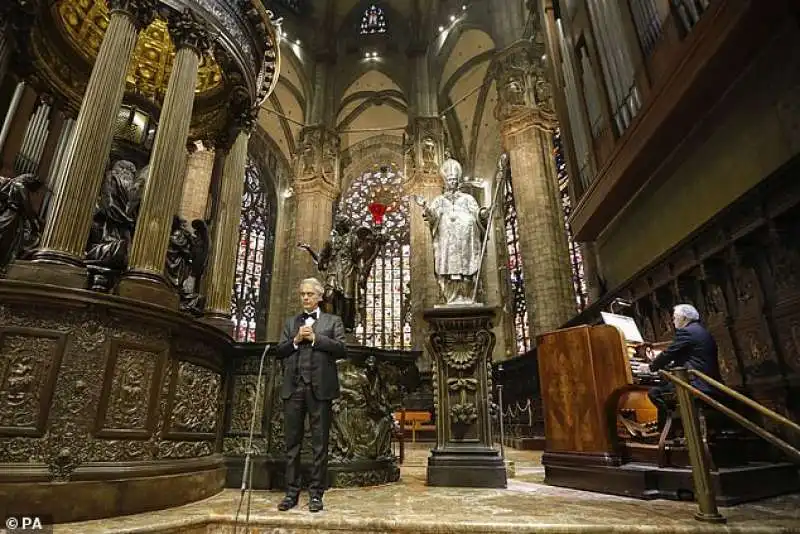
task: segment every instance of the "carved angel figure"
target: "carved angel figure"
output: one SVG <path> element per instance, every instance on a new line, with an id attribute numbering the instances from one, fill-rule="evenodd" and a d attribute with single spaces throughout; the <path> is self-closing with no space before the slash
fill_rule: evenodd
<path id="1" fill-rule="evenodd" d="M 32 196 L 44 187 L 44 183 L 34 174 L 25 174 L 12 178 L 0 177 L 0 270 L 4 270 L 14 259 L 25 256 L 38 245 L 43 225 L 36 206 Z"/>

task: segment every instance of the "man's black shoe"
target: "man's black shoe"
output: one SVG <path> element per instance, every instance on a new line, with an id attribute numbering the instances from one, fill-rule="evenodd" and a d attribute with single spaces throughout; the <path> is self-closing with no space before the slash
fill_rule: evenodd
<path id="1" fill-rule="evenodd" d="M 309 511 L 313 513 L 318 512 L 323 510 L 323 502 L 321 497 L 311 497 L 309 504 Z"/>
<path id="2" fill-rule="evenodd" d="M 298 497 L 294 496 L 287 495 L 283 499 L 278 505 L 278 511 L 285 511 L 289 510 L 294 507 L 298 505 Z"/>

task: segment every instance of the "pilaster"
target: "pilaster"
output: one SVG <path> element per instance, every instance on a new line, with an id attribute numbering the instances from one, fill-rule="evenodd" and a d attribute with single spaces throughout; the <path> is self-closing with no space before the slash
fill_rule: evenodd
<path id="1" fill-rule="evenodd" d="M 427 347 L 428 325 L 423 316 L 423 311 L 436 305 L 439 300 L 439 289 L 434 273 L 434 262 L 432 240 L 428 225 L 422 216 L 423 210 L 414 202 L 409 202 L 410 221 L 411 273 L 412 347 L 423 350 L 423 354 L 417 363 L 421 371 L 430 371 L 432 358 Z M 405 159 L 404 163 L 406 180 L 404 190 L 406 195 L 417 195 L 429 200 L 443 193 L 443 181 L 439 174 L 439 168 L 443 159 L 443 129 L 439 117 L 418 117 L 411 120 L 406 134 Z"/>
<path id="2" fill-rule="evenodd" d="M 316 250 L 320 250 L 327 239 L 332 228 L 333 204 L 340 194 L 339 155 L 340 140 L 337 134 L 323 126 L 305 127 L 300 134 L 299 153 L 297 157 L 294 179 L 292 185 L 294 193 L 295 215 L 291 260 L 292 270 L 286 280 L 287 305 L 291 305 L 293 293 L 302 279 L 318 275 L 318 271 L 308 253 L 296 247 L 299 242 L 308 243 Z"/>
<path id="3" fill-rule="evenodd" d="M 216 155 L 216 149 L 203 145 L 202 147 L 192 146 L 189 151 L 186 167 L 186 173 L 184 178 L 179 211 L 179 216 L 188 221 L 205 218 L 206 211 Z"/>
<path id="4" fill-rule="evenodd" d="M 527 307 L 532 337 L 557 328 L 576 314 L 576 304 L 572 282 L 568 248 L 553 153 L 552 136 L 557 124 L 551 89 L 543 62 L 544 46 L 535 44 L 520 43 L 500 52 L 493 67 L 498 89 L 498 103 L 495 111 L 500 124 L 502 141 L 510 159 L 513 191 L 517 205 L 525 208 L 517 210 Z"/>

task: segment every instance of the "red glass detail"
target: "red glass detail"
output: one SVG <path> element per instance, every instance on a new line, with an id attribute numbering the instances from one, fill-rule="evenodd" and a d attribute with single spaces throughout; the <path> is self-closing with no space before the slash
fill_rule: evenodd
<path id="1" fill-rule="evenodd" d="M 387 210 L 387 205 L 379 202 L 373 202 L 368 205 L 368 209 L 373 219 L 374 223 L 379 225 L 383 223 L 383 219 L 385 214 Z"/>

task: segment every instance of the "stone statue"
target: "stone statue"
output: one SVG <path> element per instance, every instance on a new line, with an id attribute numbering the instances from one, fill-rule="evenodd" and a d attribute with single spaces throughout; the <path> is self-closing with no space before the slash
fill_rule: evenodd
<path id="1" fill-rule="evenodd" d="M 89 273 L 89 288 L 99 291 L 109 291 L 118 277 L 128 267 L 128 257 L 148 169 L 146 166 L 139 174 L 133 162 L 125 160 L 117 160 L 105 176 L 97 202 L 85 254 L 85 259 Z"/>
<path id="2" fill-rule="evenodd" d="M 435 198 L 428 204 L 424 198 L 416 195 L 415 200 L 424 210 L 423 215 L 429 225 L 433 240 L 434 256 L 434 270 L 444 300 L 449 305 L 467 305 L 474 304 L 474 291 L 480 267 L 483 244 L 489 213 L 488 208 L 481 208 L 473 196 L 459 190 L 462 180 L 462 167 L 458 161 L 449 157 L 441 166 L 440 173 L 445 181 L 445 192 Z"/>
<path id="3" fill-rule="evenodd" d="M 37 207 L 31 196 L 41 190 L 44 184 L 36 174 L 24 174 L 13 178 L 0 177 L 0 271 L 4 270 L 15 258 L 24 258 L 38 245 L 43 227 Z"/>
<path id="4" fill-rule="evenodd" d="M 201 279 L 206 267 L 210 242 L 207 224 L 198 218 L 191 223 L 194 233 L 186 228 L 185 221 L 181 217 L 174 216 L 166 258 L 165 272 L 170 283 L 179 294 L 182 310 L 198 316 L 202 315 L 204 306 L 204 299 L 199 292 Z"/>
<path id="5" fill-rule="evenodd" d="M 376 460 L 391 458 L 391 440 L 394 421 L 388 395 L 375 356 L 369 355 L 362 368 L 347 360 L 338 363 L 342 396 L 335 400 L 333 406 L 334 418 L 332 432 L 332 456 L 338 460 Z"/>
<path id="6" fill-rule="evenodd" d="M 332 312 L 342 318 L 346 332 L 351 333 L 355 331 L 357 311 L 363 312 L 366 283 L 378 254 L 386 241 L 386 236 L 377 229 L 361 226 L 356 228 L 351 220 L 343 215 L 337 215 L 330 237 L 318 254 L 307 243 L 298 243 L 298 247 L 305 249 L 312 257 L 316 263 L 319 271 L 325 274 L 325 299 L 332 307 Z"/>
<path id="7" fill-rule="evenodd" d="M 436 148 L 436 143 L 432 137 L 428 136 L 422 140 L 422 148 L 423 172 L 429 173 L 436 172 L 437 163 Z"/>

